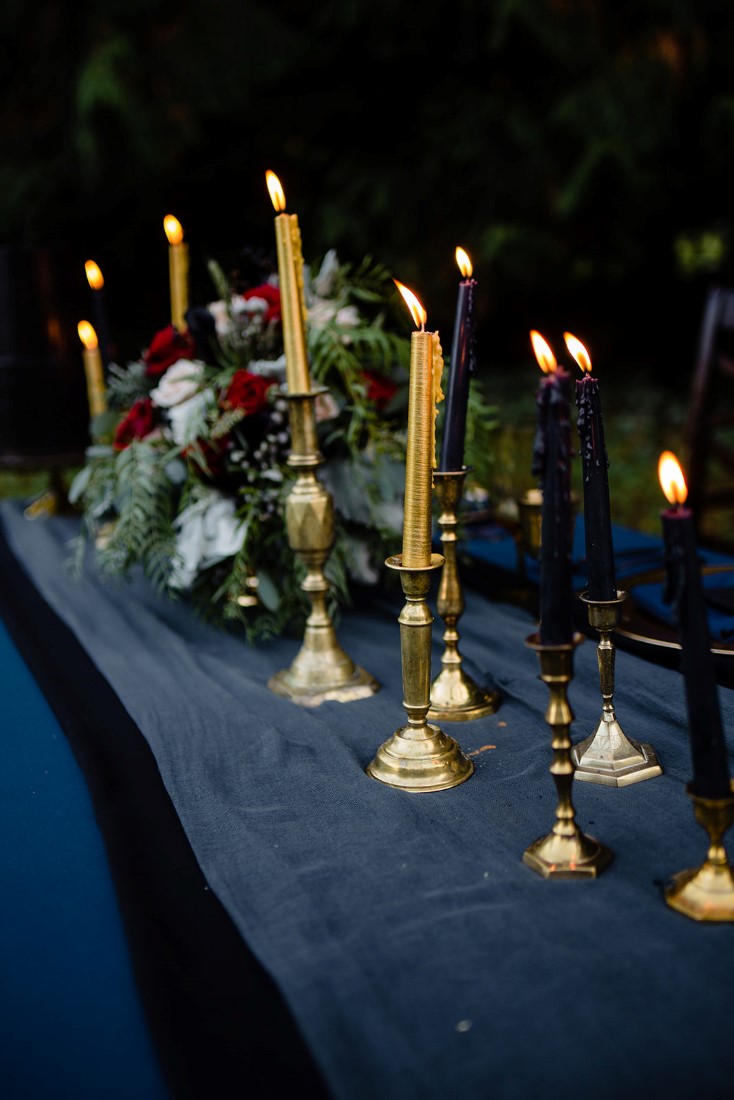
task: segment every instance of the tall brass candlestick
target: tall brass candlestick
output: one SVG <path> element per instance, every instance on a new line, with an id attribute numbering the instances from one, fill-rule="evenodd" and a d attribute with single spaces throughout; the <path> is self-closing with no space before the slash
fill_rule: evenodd
<path id="1" fill-rule="evenodd" d="M 438 471 L 434 473 L 435 490 L 441 511 L 438 519 L 445 562 L 442 570 L 437 605 L 439 613 L 446 627 L 443 637 L 445 648 L 442 658 L 442 670 L 431 686 L 431 706 L 429 717 L 439 720 L 461 721 L 473 719 L 495 712 L 500 703 L 499 693 L 479 687 L 463 667 L 463 658 L 458 648 L 459 638 L 458 623 L 463 613 L 465 605 L 457 557 L 457 537 L 458 515 L 466 469 L 455 471 Z"/>
<path id="2" fill-rule="evenodd" d="M 623 731 L 616 716 L 613 701 L 615 686 L 615 647 L 611 637 L 618 623 L 621 605 L 628 595 L 618 590 L 615 600 L 593 600 L 586 591 L 579 597 L 587 606 L 589 624 L 599 633 L 600 639 L 597 648 L 597 655 L 601 692 L 603 701 L 601 718 L 594 733 L 574 747 L 572 755 L 576 768 L 576 780 L 616 787 L 623 787 L 663 774 L 653 746 L 630 740 Z"/>
<path id="3" fill-rule="evenodd" d="M 308 393 L 310 386 L 306 332 L 306 310 L 304 292 L 303 265 L 301 235 L 296 214 L 287 214 L 284 190 L 278 178 L 272 171 L 266 171 L 266 180 L 271 200 L 276 211 L 275 228 L 286 366 L 286 378 L 289 393 Z"/>
<path id="4" fill-rule="evenodd" d="M 87 321 L 81 321 L 78 325 L 78 334 L 83 346 L 83 355 L 90 415 L 92 419 L 107 411 L 107 407 L 103 365 L 98 343 L 97 335 L 92 325 Z"/>
<path id="5" fill-rule="evenodd" d="M 183 239 L 183 230 L 181 224 L 172 214 L 165 216 L 163 224 L 165 233 L 169 243 L 169 275 L 171 310 L 171 321 L 179 332 L 184 332 L 187 328 L 185 317 L 188 306 L 188 277 L 189 261 L 188 246 Z"/>
<path id="6" fill-rule="evenodd" d="M 435 791 L 459 785 L 471 775 L 473 766 L 454 740 L 426 721 L 430 705 L 432 615 L 426 602 L 431 571 L 443 566 L 443 557 L 431 553 L 431 469 L 435 464 L 435 403 L 440 394 L 441 352 L 437 334 L 427 333 L 422 330 L 412 334 L 403 544 L 403 553 L 387 559 L 386 566 L 400 572 L 406 603 L 399 617 L 404 705 L 409 722 L 381 746 L 367 770 L 368 774 L 386 784 L 413 792 Z M 410 309 L 415 323 L 424 326 L 426 318 L 425 310 L 412 292 L 398 283 L 398 287 Z"/>
<path id="7" fill-rule="evenodd" d="M 540 678 L 548 685 L 550 696 L 545 718 L 552 731 L 553 758 L 550 769 L 557 789 L 558 799 L 552 831 L 534 842 L 524 853 L 523 863 L 545 878 L 596 878 L 612 859 L 612 852 L 593 838 L 584 834 L 577 825 L 571 796 L 574 773 L 571 749 L 570 727 L 574 716 L 567 697 L 568 687 L 573 677 L 573 660 L 574 648 L 582 639 L 580 635 L 575 635 L 572 643 L 557 645 L 542 644 L 537 633 L 527 639 L 526 644 L 537 652 L 541 669 Z"/>

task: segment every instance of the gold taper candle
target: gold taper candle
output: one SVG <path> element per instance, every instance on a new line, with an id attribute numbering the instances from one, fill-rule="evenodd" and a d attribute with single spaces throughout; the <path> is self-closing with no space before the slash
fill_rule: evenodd
<path id="1" fill-rule="evenodd" d="M 168 213 L 163 220 L 164 230 L 169 243 L 169 279 L 170 285 L 171 319 L 172 323 L 180 333 L 187 330 L 185 316 L 188 306 L 188 275 L 189 263 L 188 246 L 183 239 L 183 230 L 179 221 L 172 215 Z"/>
<path id="2" fill-rule="evenodd" d="M 103 365 L 96 332 L 91 324 L 83 319 L 78 325 L 78 334 L 83 346 L 83 355 L 88 397 L 90 417 L 93 418 L 107 411 Z"/>
<path id="3" fill-rule="evenodd" d="M 286 204 L 284 191 L 277 176 L 269 169 L 266 173 L 266 181 L 271 200 L 276 211 L 275 228 L 281 300 L 283 335 L 286 360 L 286 381 L 290 393 L 305 393 L 310 391 L 310 382 L 306 336 L 306 312 L 304 292 L 302 245 L 297 215 L 285 213 Z"/>
<path id="4" fill-rule="evenodd" d="M 436 404 L 443 396 L 440 387 L 440 376 L 443 364 L 438 333 L 425 332 L 426 312 L 417 298 L 409 289 L 395 280 L 397 286 L 410 310 L 416 325 L 421 325 L 420 330 L 412 333 L 411 344 L 407 445 L 406 452 L 406 481 L 404 505 L 402 563 L 405 568 L 425 568 L 431 563 L 431 522 L 432 472 L 435 467 L 435 426 Z"/>

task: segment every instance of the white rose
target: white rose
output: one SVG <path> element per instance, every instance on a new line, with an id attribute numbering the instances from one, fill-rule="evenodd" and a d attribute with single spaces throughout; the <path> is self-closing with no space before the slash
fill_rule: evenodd
<path id="1" fill-rule="evenodd" d="M 234 502 L 214 490 L 207 490 L 196 501 L 181 512 L 173 524 L 177 531 L 174 567 L 169 583 L 173 588 L 186 589 L 190 587 L 199 571 L 237 553 L 244 543 L 245 528 L 236 517 Z"/>
<path id="2" fill-rule="evenodd" d="M 183 447 L 193 442 L 203 434 L 207 409 L 215 405 L 215 397 L 212 389 L 206 389 L 179 403 L 169 408 L 168 412 L 171 434 L 175 443 L 179 446 Z"/>
<path id="3" fill-rule="evenodd" d="M 182 359 L 173 364 L 163 375 L 158 385 L 150 394 L 152 401 L 160 407 L 169 408 L 187 400 L 197 392 L 203 377 L 204 364 Z"/>

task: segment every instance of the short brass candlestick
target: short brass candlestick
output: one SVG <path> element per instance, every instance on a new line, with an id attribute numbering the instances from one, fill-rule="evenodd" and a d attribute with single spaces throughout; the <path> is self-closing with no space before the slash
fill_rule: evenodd
<path id="1" fill-rule="evenodd" d="M 695 920 L 714 922 L 734 922 L 734 872 L 728 861 L 722 841 L 725 833 L 734 821 L 734 791 L 729 797 L 714 799 L 698 796 L 689 784 L 687 791 L 693 802 L 696 820 L 707 832 L 709 839 L 709 847 L 706 859 L 700 867 L 681 872 L 675 876 L 665 891 L 666 902 L 672 908 Z"/>
<path id="2" fill-rule="evenodd" d="M 615 648 L 611 635 L 618 624 L 621 606 L 628 594 L 618 589 L 616 599 L 606 601 L 592 600 L 585 592 L 579 597 L 587 606 L 589 625 L 599 633 L 600 639 L 597 648 L 597 655 L 601 692 L 603 701 L 601 718 L 594 733 L 574 747 L 573 756 L 578 780 L 616 787 L 622 787 L 661 775 L 662 769 L 652 746 L 627 739 L 616 717 L 613 702 L 615 686 Z"/>
<path id="3" fill-rule="evenodd" d="M 442 658 L 442 670 L 431 685 L 429 717 L 441 721 L 464 721 L 495 713 L 500 703 L 499 693 L 479 687 L 463 667 L 463 659 L 458 648 L 459 639 L 458 622 L 465 609 L 464 597 L 457 560 L 457 537 L 458 515 L 466 472 L 465 468 L 458 471 L 434 472 L 434 491 L 441 510 L 438 521 L 445 560 L 441 574 L 437 604 L 438 611 L 446 627 L 443 637 L 445 648 Z"/>
<path id="4" fill-rule="evenodd" d="M 399 572 L 406 602 L 399 617 L 400 629 L 404 707 L 409 721 L 381 746 L 367 770 L 369 775 L 388 785 L 412 792 L 436 791 L 456 786 L 468 779 L 473 771 L 473 764 L 463 753 L 456 742 L 439 728 L 426 722 L 430 705 L 431 631 L 433 617 L 426 601 L 432 571 L 441 568 L 444 560 L 440 554 L 432 554 L 430 564 L 422 568 L 403 567 L 401 555 L 389 557 L 385 565 Z"/>
<path id="5" fill-rule="evenodd" d="M 271 691 L 303 706 L 316 706 L 328 700 L 346 702 L 368 697 L 379 689 L 377 681 L 367 672 L 355 665 L 339 645 L 327 604 L 329 585 L 323 570 L 334 539 L 334 513 L 332 497 L 316 477 L 315 469 L 324 461 L 317 443 L 314 414 L 314 401 L 323 388 L 304 393 L 288 393 L 291 436 L 291 450 L 288 463 L 298 474 L 285 504 L 286 524 L 290 546 L 305 564 L 307 572 L 301 587 L 312 604 L 306 624 L 302 647 L 290 667 L 274 675 L 267 684 Z"/>
<path id="6" fill-rule="evenodd" d="M 573 677 L 573 651 L 583 638 L 576 634 L 573 642 L 566 645 L 546 645 L 540 642 L 539 635 L 535 634 L 527 639 L 526 644 L 537 652 L 541 669 L 540 678 L 548 685 L 550 697 L 545 717 L 552 730 L 553 761 L 550 767 L 558 794 L 558 802 L 555 813 L 556 819 L 551 833 L 536 840 L 524 853 L 523 863 L 545 878 L 596 878 L 613 858 L 611 851 L 595 839 L 584 834 L 577 825 L 571 796 L 574 768 L 571 752 L 570 726 L 574 716 L 567 697 L 568 686 Z"/>

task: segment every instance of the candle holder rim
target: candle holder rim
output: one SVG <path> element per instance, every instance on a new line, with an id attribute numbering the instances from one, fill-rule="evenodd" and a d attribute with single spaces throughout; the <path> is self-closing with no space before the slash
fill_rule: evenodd
<path id="1" fill-rule="evenodd" d="M 385 561 L 386 567 L 398 572 L 416 573 L 423 572 L 427 572 L 442 568 L 445 560 L 442 554 L 432 552 L 430 564 L 422 566 L 404 566 L 402 563 L 402 554 L 397 554 L 389 556 Z"/>
<path id="2" fill-rule="evenodd" d="M 287 400 L 294 400 L 308 398 L 314 398 L 325 393 L 329 393 L 329 388 L 325 386 L 312 387 L 309 391 L 295 391 L 281 390 L 281 395 Z"/>
<path id="3" fill-rule="evenodd" d="M 460 476 L 464 476 L 473 471 L 474 467 L 465 465 L 455 470 L 439 470 L 437 469 L 433 471 L 433 479 L 444 479 L 457 478 Z"/>
<path id="4" fill-rule="evenodd" d="M 580 601 L 590 606 L 607 607 L 614 607 L 620 605 L 628 599 L 628 591 L 617 589 L 617 594 L 616 598 L 609 600 L 600 600 L 594 599 L 588 596 L 588 591 L 587 589 L 577 595 Z"/>
<path id="5" fill-rule="evenodd" d="M 586 640 L 584 635 L 579 632 L 574 632 L 572 641 L 568 643 L 558 644 L 541 643 L 539 631 L 534 633 L 526 637 L 524 644 L 535 651 L 540 653 L 544 652 L 553 653 L 571 652 Z"/>
<path id="6" fill-rule="evenodd" d="M 734 779 L 730 779 L 730 793 L 728 796 L 713 798 L 699 794 L 695 788 L 693 779 L 686 786 L 686 794 L 695 802 L 706 808 L 723 808 L 734 804 Z"/>

